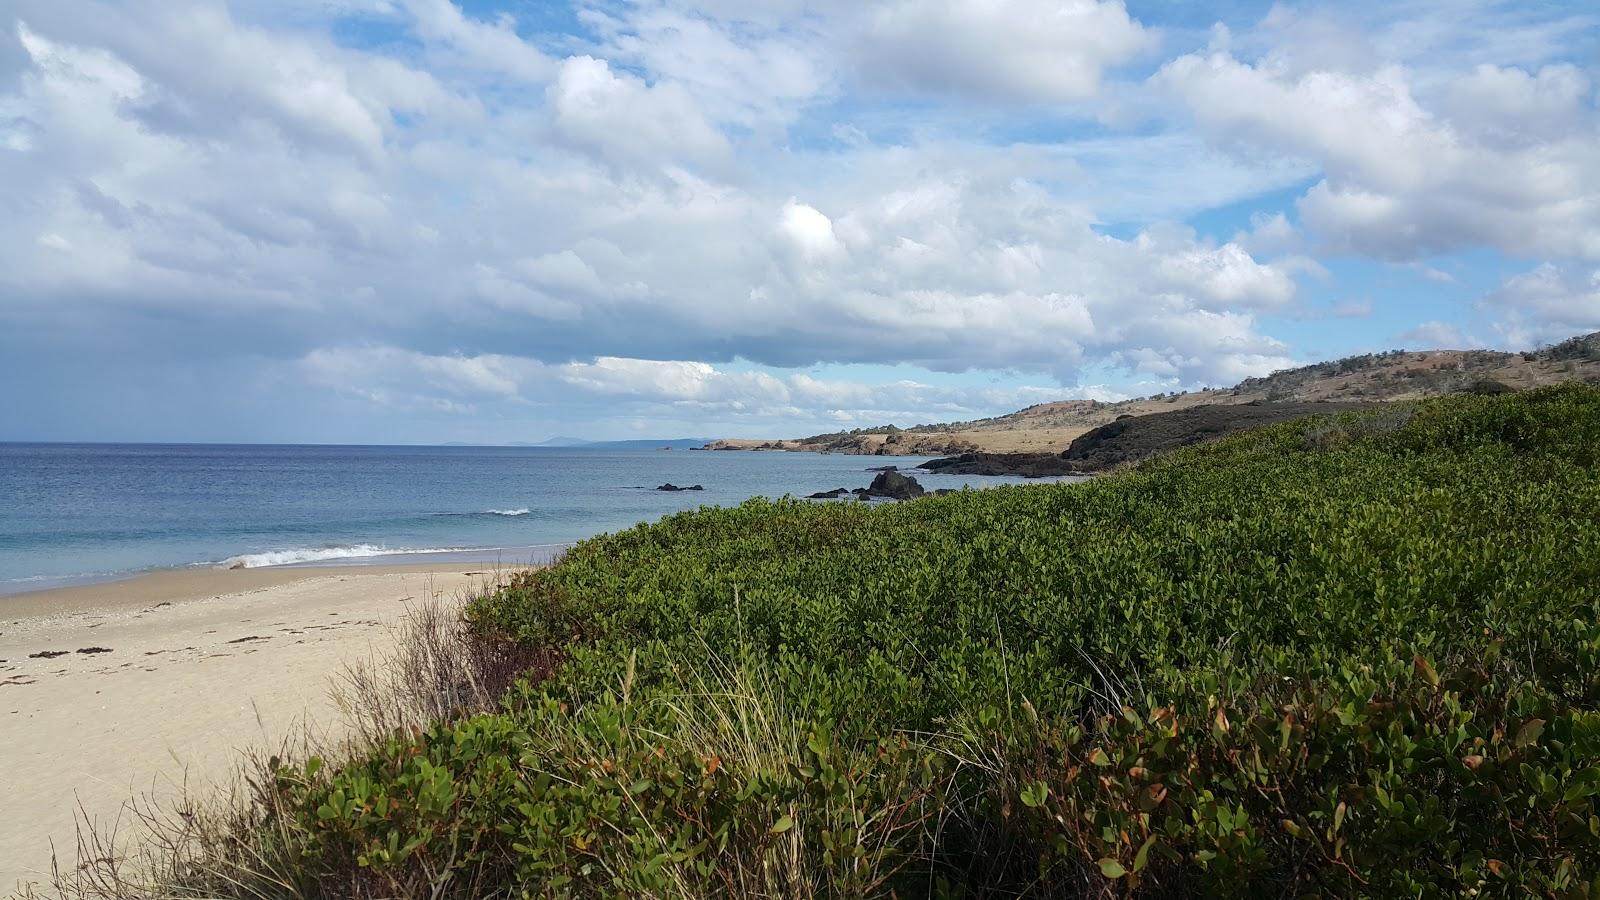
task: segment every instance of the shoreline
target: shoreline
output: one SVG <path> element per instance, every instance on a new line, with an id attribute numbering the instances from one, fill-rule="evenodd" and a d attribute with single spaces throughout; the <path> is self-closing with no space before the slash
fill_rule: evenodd
<path id="1" fill-rule="evenodd" d="M 119 612 L 151 606 L 155 603 L 180 603 L 219 598 L 227 595 L 251 593 L 313 579 L 359 575 L 396 575 L 442 573 L 493 577 L 500 573 L 531 568 L 529 563 L 509 564 L 464 560 L 445 563 L 409 563 L 382 565 L 296 565 L 234 569 L 200 568 L 158 569 L 111 580 L 0 595 L 0 622 L 15 625 L 30 619 L 58 618 L 89 612 Z"/>
<path id="2" fill-rule="evenodd" d="M 62 584 L 19 590 L 0 590 L 0 619 L 5 619 L 16 608 L 31 610 L 55 596 L 69 600 L 128 592 L 141 597 L 153 590 L 211 590 L 210 585 L 220 585 L 223 591 L 236 582 L 248 589 L 252 586 L 269 586 L 292 580 L 292 575 L 243 575 L 251 573 L 320 573 L 352 570 L 358 572 L 392 572 L 476 567 L 491 570 L 520 569 L 549 564 L 573 543 L 558 543 L 497 548 L 426 551 L 407 551 L 363 557 L 351 557 L 246 567 L 229 567 L 218 564 L 186 564 L 99 575 L 61 576 Z"/>
<path id="3" fill-rule="evenodd" d="M 346 721 L 330 690 L 347 663 L 385 656 L 394 646 L 394 630 L 421 605 L 464 598 L 525 567 L 457 561 L 383 566 L 306 566 L 228 570 L 168 570 L 123 580 L 0 597 L 0 761 L 0 795 L 6 796 L 6 815 L 0 818 L 0 897 L 24 882 L 48 880 L 53 845 L 72 866 L 77 816 L 124 826 L 118 842 L 132 837 L 128 804 L 136 798 L 166 803 L 180 796 L 220 797 L 245 748 L 272 748 L 313 734 L 324 744 L 336 744 L 348 734 Z"/>

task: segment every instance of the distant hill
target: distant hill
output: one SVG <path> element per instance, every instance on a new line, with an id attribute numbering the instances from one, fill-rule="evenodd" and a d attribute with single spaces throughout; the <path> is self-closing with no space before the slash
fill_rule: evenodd
<path id="1" fill-rule="evenodd" d="M 718 440 L 705 445 L 710 450 L 788 450 L 870 455 L 941 456 L 969 453 L 1043 453 L 1063 451 L 1080 435 L 1125 416 L 1140 416 L 1206 405 L 1324 401 L 1375 402 L 1424 398 L 1475 389 L 1523 389 L 1572 380 L 1600 383 L 1600 331 L 1540 349 L 1518 353 L 1481 350 L 1392 351 L 1354 356 L 1276 372 L 1264 377 L 1247 379 L 1234 387 L 1168 394 L 1113 403 L 1084 400 L 1065 400 L 1034 405 L 1006 415 L 986 419 L 900 428 L 887 426 L 782 440 Z"/>
<path id="2" fill-rule="evenodd" d="M 622 440 L 589 440 L 577 446 L 599 450 L 663 450 L 697 450 L 707 444 L 705 437 L 668 437 L 661 439 L 654 437 L 654 439 Z"/>
<path id="3" fill-rule="evenodd" d="M 587 449 L 697 449 L 708 443 L 706 438 L 637 439 L 606 441 L 591 441 L 567 438 L 553 438 L 533 446 L 578 448 Z"/>
<path id="4" fill-rule="evenodd" d="M 703 438 L 640 439 L 609 441 L 591 441 L 579 438 L 563 437 L 553 437 L 541 442 L 512 442 L 501 445 L 489 445 L 464 442 L 447 442 L 438 446 L 452 447 L 501 446 L 525 448 L 620 449 L 698 449 L 705 445 L 709 439 Z"/>

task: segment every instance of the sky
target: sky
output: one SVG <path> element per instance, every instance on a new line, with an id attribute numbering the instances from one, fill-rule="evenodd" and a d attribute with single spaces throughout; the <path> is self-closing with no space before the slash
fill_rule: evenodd
<path id="1" fill-rule="evenodd" d="M 853 427 L 973 419 L 1059 398 L 1114 399 L 1230 383 L 1301 363 L 1390 348 L 1529 348 L 1600 328 L 1600 16 L 1591 3 L 1400 0 L 1297 4 L 1136 0 L 509 0 L 7 0 L 0 4 L 0 440 L 406 443 L 539 441 L 546 438 L 789 437 Z"/>

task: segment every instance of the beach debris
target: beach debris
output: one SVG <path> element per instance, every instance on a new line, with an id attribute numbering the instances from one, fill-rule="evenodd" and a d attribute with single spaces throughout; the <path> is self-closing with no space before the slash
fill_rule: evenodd
<path id="1" fill-rule="evenodd" d="M 91 655 L 96 654 L 100 654 L 114 652 L 111 648 L 95 646 L 85 648 L 81 648 L 76 651 L 79 654 Z"/>
<path id="2" fill-rule="evenodd" d="M 268 640 L 268 637 L 253 635 L 243 637 L 227 641 L 228 644 L 238 644 L 247 642 Z"/>
<path id="3" fill-rule="evenodd" d="M 704 491 L 703 485 L 698 484 L 681 487 L 669 482 L 656 487 L 655 490 L 660 491 L 672 492 L 685 491 Z"/>
<path id="4" fill-rule="evenodd" d="M 47 650 L 29 654 L 29 658 L 42 659 L 51 659 L 67 655 L 71 651 L 59 650 L 61 651 L 51 650 Z"/>

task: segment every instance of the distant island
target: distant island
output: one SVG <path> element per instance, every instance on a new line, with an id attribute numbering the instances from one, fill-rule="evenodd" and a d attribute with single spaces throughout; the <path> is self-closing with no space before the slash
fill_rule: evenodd
<path id="1" fill-rule="evenodd" d="M 708 443 L 707 438 L 671 438 L 612 440 L 589 440 L 578 438 L 557 436 L 538 442 L 511 442 L 500 446 L 533 448 L 584 449 L 699 449 Z M 467 442 L 449 442 L 439 445 L 448 447 L 481 446 Z"/>

